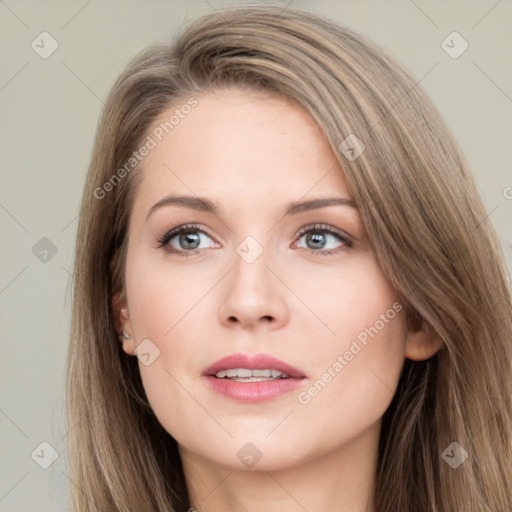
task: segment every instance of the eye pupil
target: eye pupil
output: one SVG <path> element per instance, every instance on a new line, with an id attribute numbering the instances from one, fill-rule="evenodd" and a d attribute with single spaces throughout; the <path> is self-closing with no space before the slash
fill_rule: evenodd
<path id="1" fill-rule="evenodd" d="M 315 249 L 316 248 L 323 247 L 325 243 L 325 233 L 313 232 L 311 232 L 307 234 L 307 243 L 312 242 Z"/>
<path id="2" fill-rule="evenodd" d="M 188 232 L 183 232 L 180 237 L 180 244 L 182 244 L 182 247 L 191 249 L 195 249 L 200 242 L 200 238 L 198 234 L 196 232 L 190 231 Z M 190 244 L 194 245 L 192 248 Z"/>

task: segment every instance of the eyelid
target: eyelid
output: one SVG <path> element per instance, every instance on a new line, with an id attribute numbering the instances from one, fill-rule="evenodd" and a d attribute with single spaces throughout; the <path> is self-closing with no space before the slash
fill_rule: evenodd
<path id="1" fill-rule="evenodd" d="M 299 232 L 297 236 L 301 236 L 308 232 L 313 231 L 323 231 L 348 239 L 352 241 L 353 237 L 349 235 L 345 232 L 328 224 L 318 223 L 313 223 L 315 224 L 310 224 L 303 227 Z"/>

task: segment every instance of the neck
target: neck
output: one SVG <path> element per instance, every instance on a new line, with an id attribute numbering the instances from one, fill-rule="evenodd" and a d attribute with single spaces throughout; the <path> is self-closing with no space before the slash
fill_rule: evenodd
<path id="1" fill-rule="evenodd" d="M 282 512 L 322 512 L 335 509 L 339 512 L 372 512 L 371 502 L 370 498 L 376 471 L 380 421 L 348 442 L 334 449 L 318 450 L 317 456 L 286 467 L 278 460 L 267 467 L 258 469 L 259 463 L 249 470 L 243 470 L 219 464 L 204 458 L 180 445 L 180 450 L 190 501 L 191 512 L 221 512 L 227 510 L 237 510 L 247 512 L 260 512 L 264 510 L 278 510 Z"/>

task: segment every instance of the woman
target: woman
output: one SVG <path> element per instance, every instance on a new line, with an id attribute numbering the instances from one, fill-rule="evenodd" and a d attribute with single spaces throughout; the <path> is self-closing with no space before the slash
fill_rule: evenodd
<path id="1" fill-rule="evenodd" d="M 360 511 L 508 511 L 512 509 L 511 363 L 512 305 L 502 253 L 464 158 L 435 109 L 411 77 L 381 49 L 353 31 L 298 9 L 269 6 L 242 6 L 222 10 L 192 22 L 171 45 L 154 45 L 135 58 L 121 74 L 109 95 L 98 130 L 82 202 L 76 250 L 74 307 L 68 366 L 69 452 L 74 510 L 129 511 L 319 510 Z"/>

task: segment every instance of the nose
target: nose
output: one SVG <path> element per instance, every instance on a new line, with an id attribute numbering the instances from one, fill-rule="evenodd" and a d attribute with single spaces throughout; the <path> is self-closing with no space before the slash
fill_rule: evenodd
<path id="1" fill-rule="evenodd" d="M 247 262 L 235 253 L 234 260 L 234 268 L 226 278 L 224 292 L 219 310 L 219 319 L 222 324 L 229 328 L 237 326 L 251 330 L 260 325 L 264 328 L 273 329 L 282 328 L 289 320 L 289 311 L 286 299 L 286 288 L 281 281 L 268 266 L 265 251 L 252 263 Z"/>

